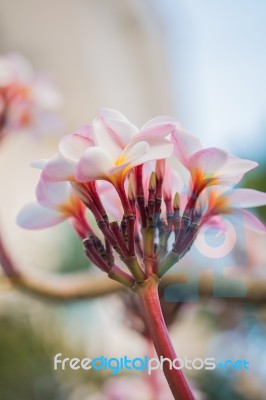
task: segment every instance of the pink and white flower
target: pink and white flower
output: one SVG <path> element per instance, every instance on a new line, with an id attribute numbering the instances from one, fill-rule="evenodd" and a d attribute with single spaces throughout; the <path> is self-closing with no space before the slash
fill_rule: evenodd
<path id="1" fill-rule="evenodd" d="M 223 224 L 222 215 L 231 215 L 242 219 L 243 223 L 249 228 L 258 232 L 266 233 L 266 227 L 256 216 L 249 211 L 245 210 L 245 208 L 253 208 L 266 205 L 266 193 L 257 190 L 240 188 L 241 189 L 228 190 L 228 188 L 222 187 L 218 187 L 216 188 L 208 188 L 203 192 L 199 198 L 198 205 L 201 209 L 201 213 L 203 214 L 200 225 L 207 224 L 214 226 L 217 226 L 223 229 Z"/>
<path id="2" fill-rule="evenodd" d="M 167 138 L 175 126 L 172 122 L 165 122 L 165 118 L 151 120 L 139 130 L 117 111 L 106 109 L 101 109 L 98 117 L 94 119 L 92 125 L 86 134 L 80 134 L 80 132 L 64 137 L 59 144 L 59 153 L 48 163 L 43 172 L 44 178 L 51 181 L 76 180 L 77 182 L 84 183 L 97 180 L 106 180 L 116 185 L 123 183 L 129 171 L 136 166 L 152 160 L 168 158 L 172 153 L 173 149 L 173 145 Z"/>
<path id="3" fill-rule="evenodd" d="M 82 238 L 86 238 L 91 229 L 86 220 L 85 215 L 85 206 L 79 198 L 73 191 L 70 184 L 67 182 L 58 182 L 54 183 L 45 181 L 41 178 L 36 189 L 36 195 L 37 201 L 26 205 L 23 208 L 18 215 L 17 220 L 18 225 L 27 229 L 38 229 L 47 228 L 69 219 L 72 223 L 73 227 Z"/>
<path id="4" fill-rule="evenodd" d="M 16 132 L 26 128 L 33 128 L 38 132 L 48 132 L 48 130 L 56 130 L 59 126 L 59 119 L 54 113 L 62 105 L 62 98 L 58 92 L 47 78 L 43 76 L 37 76 L 29 63 L 24 57 L 18 54 L 9 54 L 5 56 L 0 56 L 0 113 L 1 131 L 10 132 Z"/>
<path id="5" fill-rule="evenodd" d="M 238 183 L 242 178 L 245 173 L 258 166 L 256 162 L 239 158 L 229 154 L 225 151 L 216 147 L 203 149 L 199 140 L 191 134 L 180 128 L 176 128 L 171 136 L 174 144 L 174 153 L 179 160 L 191 174 L 193 193 L 199 193 L 206 187 L 212 185 L 219 185 L 232 186 Z"/>

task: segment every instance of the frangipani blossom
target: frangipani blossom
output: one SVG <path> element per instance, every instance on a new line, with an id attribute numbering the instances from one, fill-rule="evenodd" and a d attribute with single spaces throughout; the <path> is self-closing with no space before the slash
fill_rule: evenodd
<path id="1" fill-rule="evenodd" d="M 70 184 L 67 182 L 61 182 L 51 183 L 40 179 L 36 189 L 36 194 L 37 202 L 31 203 L 23 207 L 23 208 L 18 215 L 17 222 L 21 227 L 28 229 L 40 229 L 53 226 L 68 219 L 70 219 L 76 231 L 84 239 L 91 230 L 85 218 L 85 206 L 73 191 Z"/>
<path id="2" fill-rule="evenodd" d="M 44 179 L 52 181 L 74 180 L 81 183 L 85 183 L 99 179 L 108 181 L 112 183 L 116 186 L 123 183 L 129 171 L 136 166 L 152 160 L 168 158 L 172 154 L 173 146 L 171 142 L 166 138 L 174 128 L 174 124 L 167 121 L 165 123 L 164 118 L 150 121 L 139 130 L 133 125 L 121 114 L 113 110 L 104 109 L 99 111 L 99 116 L 93 120 L 92 127 L 88 126 L 82 133 L 78 131 L 71 135 L 64 137 L 59 144 L 59 153 L 48 162 L 43 172 Z"/>
<path id="3" fill-rule="evenodd" d="M 78 182 L 85 182 L 98 179 L 102 179 L 107 180 L 115 184 L 120 181 L 123 181 L 129 170 L 136 166 L 151 160 L 168 158 L 173 151 L 173 147 L 169 140 L 165 139 L 171 132 L 174 127 L 173 123 L 160 121 L 148 123 L 140 130 L 133 125 L 121 114 L 113 110 L 102 109 L 99 113 L 99 117 L 93 121 L 93 134 L 95 143 L 94 147 L 87 148 L 80 160 L 77 167 L 76 178 Z"/>
<path id="4" fill-rule="evenodd" d="M 33 229 L 49 226 L 68 218 L 74 221 L 74 226 L 83 240 L 85 254 L 91 262 L 111 278 L 131 289 L 138 297 L 143 316 L 148 327 L 150 336 L 155 346 L 158 356 L 173 360 L 177 358 L 166 330 L 158 292 L 158 284 L 162 276 L 186 254 L 194 243 L 203 224 L 216 222 L 219 216 L 225 214 L 237 215 L 241 211 L 249 225 L 255 225 L 265 232 L 265 227 L 257 221 L 255 216 L 246 211 L 242 211 L 243 207 L 257 206 L 266 204 L 266 194 L 257 191 L 244 189 L 229 192 L 229 188 L 242 178 L 243 174 L 258 165 L 250 161 L 239 159 L 217 148 L 202 149 L 198 140 L 189 134 L 181 130 L 175 121 L 166 117 L 153 118 L 139 130 L 117 111 L 103 109 L 93 122 L 70 135 L 65 136 L 59 143 L 58 153 L 49 161 L 43 160 L 33 165 L 42 169 L 41 178 L 36 191 L 38 206 L 29 206 L 20 213 L 18 220 L 19 224 Z M 171 369 L 166 364 L 164 371 L 174 398 L 194 400 L 194 396 L 185 379 L 180 368 Z M 175 146 L 175 154 L 191 174 L 190 190 L 186 191 L 177 171 L 171 169 L 170 157 L 173 151 Z M 97 225 L 98 233 L 91 231 L 85 219 L 85 206 L 89 208 Z M 110 213 L 118 220 L 112 221 L 108 218 Z M 106 181 L 101 185 L 98 180 Z M 73 195 L 72 188 L 78 196 Z"/>
<path id="5" fill-rule="evenodd" d="M 240 189 L 229 190 L 223 187 L 209 188 L 204 192 L 202 194 L 199 199 L 199 203 L 201 203 L 201 208 L 204 209 L 201 221 L 201 225 L 206 223 L 213 226 L 214 225 L 223 229 L 222 220 L 221 216 L 228 214 L 242 219 L 244 224 L 251 229 L 262 233 L 266 233 L 266 227 L 255 215 L 244 209 L 247 208 L 252 208 L 266 205 L 266 193 L 257 190 L 240 188 Z"/>
<path id="6" fill-rule="evenodd" d="M 0 124 L 1 136 L 8 132 L 15 132 L 27 128 L 34 128 L 37 132 L 41 132 L 58 129 L 59 124 L 59 120 L 54 113 L 62 104 L 62 99 L 60 95 L 52 85 L 50 81 L 44 77 L 37 77 L 34 73 L 32 68 L 28 61 L 23 56 L 16 54 L 9 54 L 5 56 L 0 56 Z"/>
<path id="7" fill-rule="evenodd" d="M 242 178 L 245 173 L 258 166 L 256 162 L 239 158 L 230 154 L 223 150 L 215 147 L 203 149 L 200 141 L 189 133 L 177 127 L 172 134 L 172 140 L 174 144 L 174 153 L 179 160 L 189 171 L 191 175 L 193 191 L 199 194 L 205 187 L 213 185 L 220 185 L 231 186 L 237 184 Z"/>

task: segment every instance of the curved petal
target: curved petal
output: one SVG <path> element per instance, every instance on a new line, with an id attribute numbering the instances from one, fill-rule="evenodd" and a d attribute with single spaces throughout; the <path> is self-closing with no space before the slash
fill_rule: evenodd
<path id="1" fill-rule="evenodd" d="M 94 142 L 90 139 L 86 137 L 82 136 L 78 134 L 71 134 L 63 137 L 60 141 L 59 146 L 59 150 L 60 154 L 68 160 L 75 162 L 79 161 L 80 158 L 83 154 L 86 149 L 90 147 L 94 146 Z"/>
<path id="2" fill-rule="evenodd" d="M 178 128 L 176 128 L 172 134 L 171 139 L 174 145 L 174 153 L 183 165 L 187 166 L 186 163 L 187 158 L 196 152 L 197 152 L 202 149 L 202 146 L 198 138 L 197 138 L 188 132 L 182 129 Z"/>
<path id="3" fill-rule="evenodd" d="M 257 190 L 251 189 L 237 189 L 232 192 L 228 194 L 228 198 L 232 207 L 247 208 L 253 207 L 264 206 L 266 205 L 266 193 Z"/>
<path id="4" fill-rule="evenodd" d="M 57 211 L 46 208 L 36 203 L 30 203 L 22 208 L 17 217 L 17 223 L 20 227 L 28 229 L 32 229 L 32 230 L 45 228 L 53 226 L 65 220 L 66 218 L 65 216 Z"/>
<path id="5" fill-rule="evenodd" d="M 161 138 L 165 137 L 171 133 L 175 127 L 175 124 L 165 123 L 163 124 L 159 124 L 146 127 L 141 130 L 134 136 L 133 140 L 145 140 L 151 137 L 161 137 Z"/>
<path id="6" fill-rule="evenodd" d="M 100 116 L 106 119 L 115 119 L 124 121 L 128 122 L 127 118 L 121 113 L 118 111 L 113 109 L 107 108 L 100 108 L 98 112 L 99 116 Z"/>
<path id="7" fill-rule="evenodd" d="M 203 172 L 206 178 L 214 176 L 221 167 L 227 162 L 228 158 L 228 153 L 220 149 L 216 148 L 206 148 L 208 149 L 203 149 L 197 152 L 190 157 L 189 157 L 187 161 L 189 168 L 191 172 L 195 171 L 195 172 L 199 171 Z"/>
<path id="8" fill-rule="evenodd" d="M 255 215 L 250 212 L 246 210 L 241 210 L 237 209 L 239 210 L 234 210 L 234 215 L 238 216 L 236 217 L 241 217 L 243 220 L 244 225 L 254 231 L 260 233 L 266 233 L 266 228 L 265 224 L 260 221 Z"/>
<path id="9" fill-rule="evenodd" d="M 126 147 L 124 151 L 116 162 L 114 166 L 109 170 L 109 175 L 114 175 L 124 170 L 126 172 L 131 168 L 135 166 L 139 165 L 142 163 L 142 159 L 149 150 L 149 144 L 146 142 L 142 141 L 134 144 L 133 146 L 131 142 L 130 145 Z"/>
<path id="10" fill-rule="evenodd" d="M 117 111 L 110 109 L 99 109 L 99 115 L 111 131 L 114 139 L 119 144 L 121 148 L 124 148 L 129 142 L 132 136 L 138 132 L 138 128 L 134 125 L 128 121 L 128 120 L 124 115 Z"/>
<path id="11" fill-rule="evenodd" d="M 126 158 L 124 159 L 129 160 L 133 161 L 141 157 L 148 152 L 149 148 L 150 148 L 149 144 L 145 141 L 140 141 L 132 145 L 132 143 L 129 144 L 124 150 L 121 154 L 121 159 Z"/>
<path id="12" fill-rule="evenodd" d="M 169 140 L 161 138 L 151 138 L 147 141 L 149 145 L 149 149 L 146 154 L 145 154 L 138 160 L 139 164 L 137 165 L 139 165 L 146 162 L 155 160 L 166 159 L 170 157 L 172 155 L 173 151 L 173 145 Z"/>
<path id="13" fill-rule="evenodd" d="M 112 160 L 109 155 L 105 150 L 97 146 L 87 149 L 77 165 L 76 178 L 78 182 L 87 182 L 92 181 L 98 179 L 103 179 L 107 177 L 110 169 L 112 168 L 113 164 Z"/>
<path id="14" fill-rule="evenodd" d="M 75 175 L 76 163 L 69 161 L 66 160 L 62 155 L 58 153 L 52 158 L 49 161 L 45 166 L 42 172 L 42 177 L 43 179 L 51 182 L 55 182 L 73 180 Z"/>
<path id="15" fill-rule="evenodd" d="M 229 180 L 229 185 L 230 183 L 230 179 L 239 178 L 237 179 L 241 180 L 244 174 L 258 166 L 258 163 L 250 160 L 242 159 L 235 157 L 229 157 L 229 158 L 228 162 L 219 170 L 220 179 L 223 179 L 223 182 L 226 182 L 226 178 L 228 178 Z"/>
<path id="16" fill-rule="evenodd" d="M 173 125 L 176 127 L 180 127 L 180 126 L 179 122 L 175 120 L 175 118 L 162 115 L 164 116 L 157 116 L 149 120 L 142 126 L 141 131 L 147 128 L 153 127 L 158 125 L 169 124 Z"/>
<path id="17" fill-rule="evenodd" d="M 93 125 L 87 124 L 77 129 L 74 133 L 75 135 L 79 135 L 87 138 L 93 140 L 93 133 L 92 126 Z"/>
<path id="18" fill-rule="evenodd" d="M 49 159 L 39 159 L 41 160 L 37 160 L 30 163 L 30 167 L 31 165 L 33 168 L 40 169 L 42 170 L 49 161 Z"/>
<path id="19" fill-rule="evenodd" d="M 118 157 L 125 146 L 124 144 L 119 138 L 114 131 L 110 129 L 102 118 L 96 118 L 93 122 L 93 131 L 95 139 L 96 144 L 108 153 L 113 160 L 114 160 Z"/>
<path id="20" fill-rule="evenodd" d="M 71 191 L 71 186 L 69 182 L 50 182 L 40 179 L 37 185 L 36 190 L 36 197 L 38 201 L 42 206 L 50 208 L 55 209 L 62 204 L 66 203 L 69 199 Z"/>

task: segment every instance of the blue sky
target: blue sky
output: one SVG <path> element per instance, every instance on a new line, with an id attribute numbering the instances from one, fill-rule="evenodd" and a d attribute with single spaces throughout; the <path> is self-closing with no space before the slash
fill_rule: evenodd
<path id="1" fill-rule="evenodd" d="M 201 137 L 205 145 L 214 145 L 225 147 L 240 155 L 258 159 L 263 157 L 263 151 L 266 147 L 266 0 L 155 0 L 156 6 L 163 22 L 167 51 L 173 86 L 173 96 L 176 106 L 176 113 L 184 126 Z"/>

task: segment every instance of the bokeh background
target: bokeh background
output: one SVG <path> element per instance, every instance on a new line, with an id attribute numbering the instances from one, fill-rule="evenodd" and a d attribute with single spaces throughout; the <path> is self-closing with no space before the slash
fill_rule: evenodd
<path id="1" fill-rule="evenodd" d="M 62 273 L 79 270 L 91 270 L 92 275 L 96 273 L 82 255 L 82 246 L 75 237 L 67 223 L 44 231 L 30 232 L 17 227 L 15 222 L 17 213 L 26 202 L 34 199 L 34 190 L 39 172 L 29 167 L 30 161 L 51 156 L 55 151 L 59 136 L 91 121 L 101 106 L 118 109 L 137 125 L 156 115 L 164 114 L 176 116 L 183 126 L 199 137 L 205 146 L 220 146 L 239 156 L 259 161 L 260 167 L 249 174 L 244 184 L 265 191 L 266 139 L 266 4 L 264 0 L 102 0 L 48 0 L 44 2 L 32 0 L 0 0 L 0 53 L 18 52 L 27 57 L 36 71 L 44 72 L 52 78 L 63 98 L 63 104 L 58 113 L 61 121 L 57 130 L 41 137 L 27 131 L 6 138 L 1 145 L 0 164 L 0 207 L 1 229 L 4 233 L 7 244 L 20 269 L 29 271 L 50 270 Z M 137 374 L 121 374 L 114 379 L 109 373 L 92 374 L 69 371 L 53 372 L 53 355 L 60 352 L 67 356 L 93 357 L 100 354 L 117 357 L 126 354 L 133 357 L 145 355 L 148 350 L 146 341 L 126 322 L 127 311 L 120 296 L 114 295 L 99 299 L 69 303 L 49 301 L 19 293 L 1 276 L 0 287 L 0 400 L 7 400 L 88 400 L 167 400 L 172 398 L 158 373 L 158 390 L 152 394 L 147 378 Z M 194 373 L 189 377 L 202 400 L 266 400 L 266 310 L 264 306 L 233 304 L 228 300 L 210 299 L 198 302 L 194 301 L 179 308 L 171 328 L 171 334 L 178 354 L 193 357 L 216 356 L 221 352 L 226 359 L 248 359 L 252 367 L 250 372 L 233 371 Z M 245 231 L 245 236 L 226 267 L 236 268 L 239 274 L 265 279 L 266 256 L 265 249 L 265 237 Z M 202 267 L 193 255 L 186 263 L 193 262 L 195 268 Z M 245 253 L 243 265 L 237 263 L 239 251 Z M 265 220 L 265 209 L 261 208 L 260 215 Z"/>

